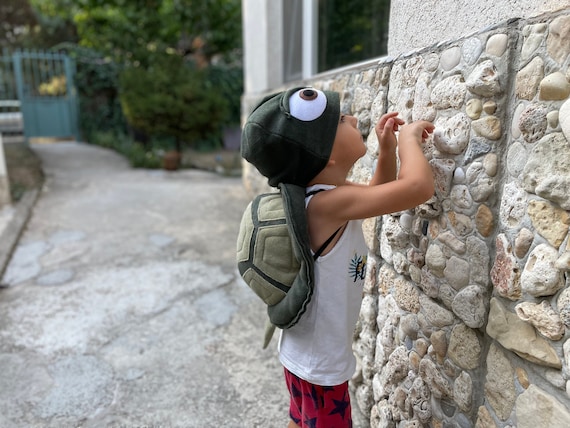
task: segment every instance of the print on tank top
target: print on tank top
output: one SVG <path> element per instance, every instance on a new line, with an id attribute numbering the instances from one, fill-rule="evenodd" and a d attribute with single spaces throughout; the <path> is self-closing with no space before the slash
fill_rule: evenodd
<path id="1" fill-rule="evenodd" d="M 349 277 L 355 282 L 358 280 L 364 280 L 366 272 L 367 255 L 358 255 L 356 252 L 350 263 L 349 270 Z"/>

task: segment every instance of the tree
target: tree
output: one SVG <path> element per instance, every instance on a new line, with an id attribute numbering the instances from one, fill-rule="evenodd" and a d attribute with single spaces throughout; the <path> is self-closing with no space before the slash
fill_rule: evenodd
<path id="1" fill-rule="evenodd" d="M 125 116 L 133 127 L 153 135 L 169 135 L 179 142 L 191 143 L 206 138 L 216 131 L 220 134 L 221 123 L 234 124 L 239 122 L 239 105 L 242 88 L 241 51 L 241 0 L 21 0 L 30 2 L 39 17 L 36 34 L 46 35 L 46 29 L 71 31 L 73 46 L 56 37 L 49 39 L 56 42 L 50 46 L 65 50 L 75 57 L 78 69 L 77 78 L 85 78 L 84 82 L 103 82 L 100 77 L 109 76 L 108 82 L 118 82 L 114 90 L 106 85 L 99 85 L 100 93 L 87 92 L 88 87 L 79 87 L 82 108 L 87 107 L 97 118 L 85 118 L 81 124 L 93 124 L 89 129 L 98 130 L 100 124 L 116 123 L 123 116 L 116 113 L 118 95 Z M 191 116 L 211 118 L 210 122 Z M 182 117 L 183 123 L 173 124 Z M 94 101 L 101 101 L 101 109 Z M 190 79 L 185 85 L 182 79 Z M 198 74 L 195 69 L 205 71 Z"/>
<path id="2" fill-rule="evenodd" d="M 169 54 L 192 58 L 202 67 L 210 64 L 215 57 L 222 57 L 226 62 L 235 60 L 235 54 L 241 50 L 241 2 L 237 0 L 31 0 L 34 7 L 44 15 L 71 21 L 75 25 L 80 45 L 100 51 L 121 63 L 146 65 L 155 54 Z"/>
<path id="3" fill-rule="evenodd" d="M 33 10 L 27 0 L 3 0 L 0 4 L 0 47 L 10 47 L 19 45 L 21 39 L 27 35 L 31 28 L 35 26 L 37 22 Z"/>
<path id="4" fill-rule="evenodd" d="M 125 115 L 130 125 L 135 129 L 149 135 L 174 137 L 175 141 L 176 151 L 180 152 L 183 144 L 192 145 L 210 138 L 219 131 L 227 110 L 227 104 L 215 88 L 207 84 L 203 71 L 194 69 L 174 57 L 148 68 L 132 67 L 125 70 L 121 77 L 121 104 Z"/>
<path id="5" fill-rule="evenodd" d="M 239 123 L 239 107 L 243 84 L 241 60 L 241 0 L 31 0 L 37 9 L 46 15 L 72 21 L 76 27 L 78 42 L 81 46 L 99 52 L 121 66 L 149 68 L 162 61 L 165 56 L 180 57 L 195 64 L 200 69 L 210 69 L 204 75 L 231 104 L 229 120 L 232 124 Z"/>

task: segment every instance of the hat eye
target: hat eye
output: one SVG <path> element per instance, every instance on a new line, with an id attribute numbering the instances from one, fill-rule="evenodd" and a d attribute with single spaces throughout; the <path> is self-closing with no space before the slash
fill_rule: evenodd
<path id="1" fill-rule="evenodd" d="M 318 93 L 315 90 L 311 89 L 305 89 L 299 92 L 299 96 L 303 99 L 308 101 L 316 99 L 318 97 Z"/>
<path id="2" fill-rule="evenodd" d="M 291 115 L 296 118 L 302 121 L 313 121 L 322 115 L 326 109 L 327 103 L 326 95 L 322 91 L 312 88 L 303 88 L 293 94 L 289 100 L 289 106 Z"/>

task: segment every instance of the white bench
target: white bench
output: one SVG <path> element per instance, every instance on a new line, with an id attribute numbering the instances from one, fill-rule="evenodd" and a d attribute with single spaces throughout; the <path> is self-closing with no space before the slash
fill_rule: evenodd
<path id="1" fill-rule="evenodd" d="M 24 128 L 22 112 L 20 110 L 21 104 L 19 100 L 0 100 L 0 133 L 7 134 L 22 134 Z"/>

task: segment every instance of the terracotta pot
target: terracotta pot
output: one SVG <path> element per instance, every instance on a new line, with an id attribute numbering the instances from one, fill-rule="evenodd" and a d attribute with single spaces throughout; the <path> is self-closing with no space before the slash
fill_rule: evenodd
<path id="1" fill-rule="evenodd" d="M 163 166 L 163 169 L 168 170 L 177 170 L 180 166 L 181 157 L 181 153 L 180 153 L 176 151 L 169 151 L 164 154 L 162 162 Z"/>

